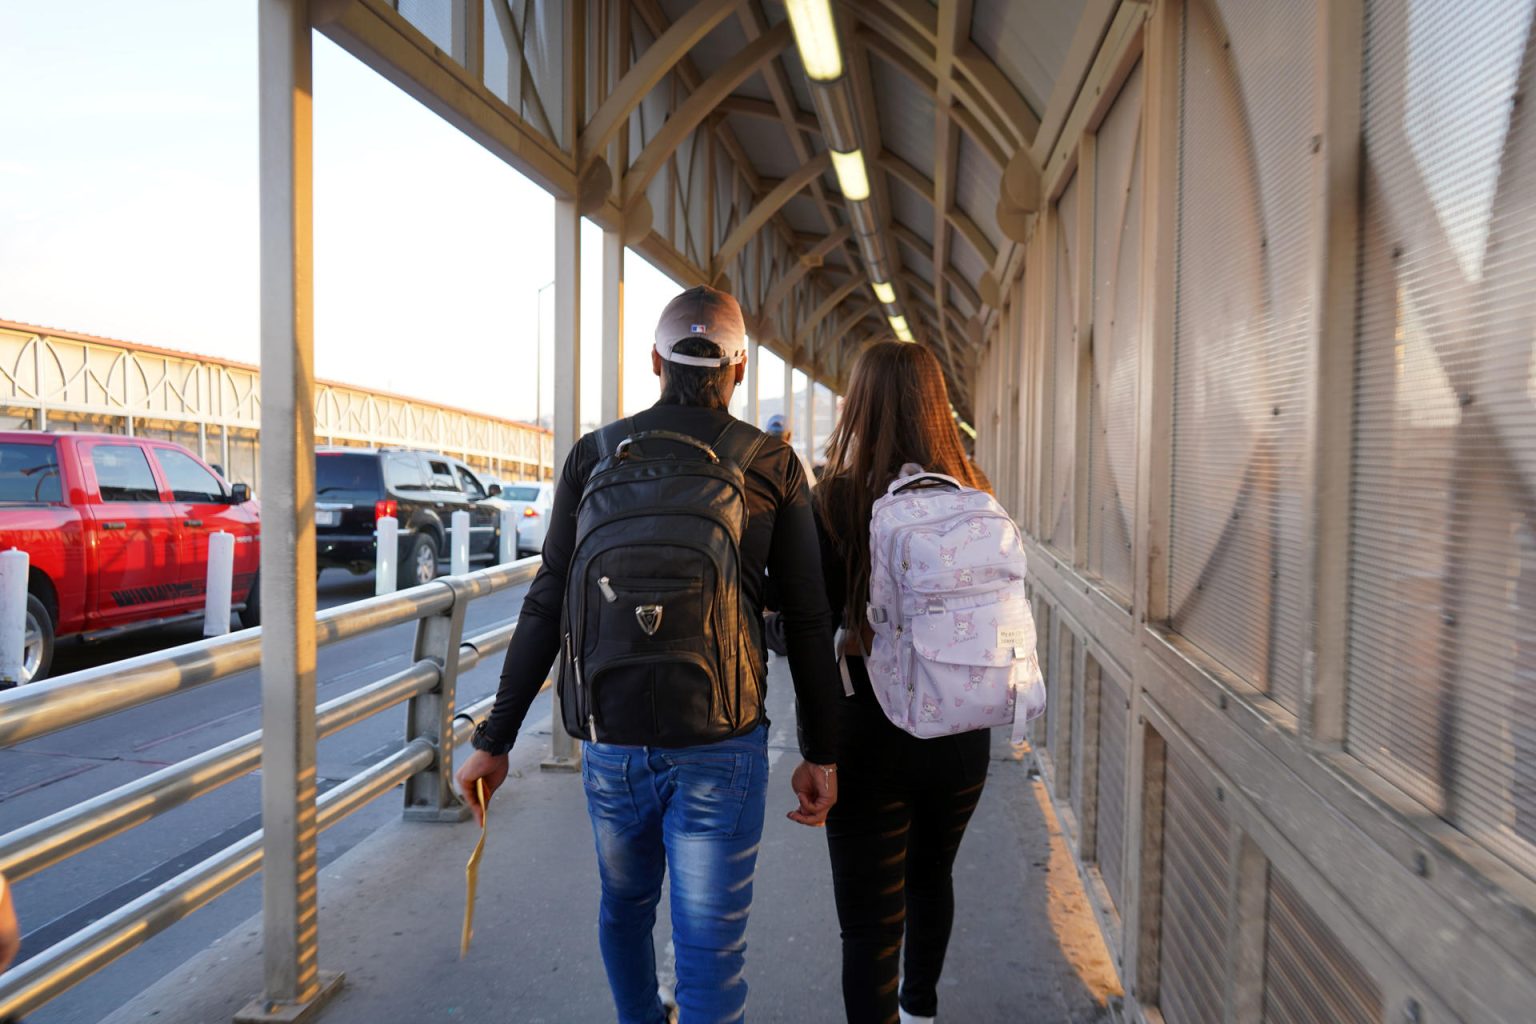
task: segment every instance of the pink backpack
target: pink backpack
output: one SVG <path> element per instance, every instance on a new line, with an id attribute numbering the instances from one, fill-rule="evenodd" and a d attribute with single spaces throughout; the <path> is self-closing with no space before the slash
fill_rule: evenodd
<path id="1" fill-rule="evenodd" d="M 991 495 L 908 463 L 873 507 L 870 539 L 871 569 L 868 617 L 876 636 L 867 663 L 872 686 L 883 709 L 893 723 L 917 737 L 928 738 L 1012 723 L 1015 744 L 1023 740 L 1025 724 L 1045 711 L 1045 688 L 1037 657 L 1035 628 L 1024 586 L 1026 556 L 1017 526 Z"/>

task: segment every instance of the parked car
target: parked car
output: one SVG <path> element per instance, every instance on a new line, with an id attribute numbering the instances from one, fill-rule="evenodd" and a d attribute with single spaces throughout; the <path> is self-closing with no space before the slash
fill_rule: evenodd
<path id="1" fill-rule="evenodd" d="M 498 554 L 500 518 L 492 496 L 467 466 L 441 454 L 400 448 L 321 448 L 316 455 L 316 513 L 318 568 L 339 567 L 360 575 L 375 570 L 377 554 L 375 534 L 377 519 L 392 515 L 399 522 L 397 583 L 402 589 L 431 581 L 438 573 L 438 561 L 448 553 L 453 512 L 467 510 L 471 516 L 470 561 L 494 561 Z"/>
<path id="2" fill-rule="evenodd" d="M 528 482 L 503 485 L 500 494 L 501 501 L 514 507 L 517 525 L 517 552 L 520 555 L 541 553 L 553 504 L 553 484 Z"/>
<path id="3" fill-rule="evenodd" d="M 0 431 L 0 550 L 18 548 L 30 558 L 23 682 L 47 677 L 57 638 L 77 635 L 87 640 L 201 617 L 205 606 L 209 536 L 220 529 L 235 536 L 233 602 L 245 627 L 259 624 L 259 507 L 246 484 L 229 484 L 186 448 L 169 442 L 115 435 Z"/>

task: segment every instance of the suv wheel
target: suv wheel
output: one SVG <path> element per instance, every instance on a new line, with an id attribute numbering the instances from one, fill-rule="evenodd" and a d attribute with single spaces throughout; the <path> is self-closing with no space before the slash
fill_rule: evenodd
<path id="1" fill-rule="evenodd" d="M 260 579 L 258 574 L 253 580 L 244 608 L 239 614 L 240 616 L 241 627 L 247 629 L 261 626 L 261 602 Z"/>
<path id="2" fill-rule="evenodd" d="M 399 566 L 398 583 L 400 589 L 406 589 L 430 582 L 438 576 L 438 549 L 434 538 L 423 533 L 416 536 L 406 558 L 402 560 Z"/>
<path id="3" fill-rule="evenodd" d="M 22 684 L 39 681 L 47 677 L 51 666 L 55 641 L 53 620 L 43 603 L 34 595 L 29 594 L 27 599 L 23 653 Z"/>

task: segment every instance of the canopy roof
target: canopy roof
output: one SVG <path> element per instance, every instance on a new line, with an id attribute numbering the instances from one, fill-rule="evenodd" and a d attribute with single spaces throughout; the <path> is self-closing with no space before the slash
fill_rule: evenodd
<path id="1" fill-rule="evenodd" d="M 1040 172 L 1118 4 L 1115 0 L 846 0 L 833 4 L 842 74 L 832 83 L 809 80 L 784 5 L 756 0 L 592 0 L 580 5 L 518 0 L 315 0 L 311 7 L 317 27 L 554 192 L 683 280 L 714 282 L 738 295 L 755 338 L 820 381 L 842 388 L 852 350 L 871 337 L 891 335 L 890 315 L 904 316 L 916 341 L 931 346 L 945 365 L 958 411 L 970 414 L 969 381 L 984 328 L 1000 303 L 997 283 L 1021 253 L 1038 201 Z M 870 195 L 857 203 L 844 196 L 828 154 L 828 136 L 863 154 Z M 883 303 L 871 286 L 884 276 L 894 288 L 894 301 Z"/>

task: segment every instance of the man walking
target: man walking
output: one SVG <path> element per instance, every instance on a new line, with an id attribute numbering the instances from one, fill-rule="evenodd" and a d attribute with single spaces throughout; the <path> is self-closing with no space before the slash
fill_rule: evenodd
<path id="1" fill-rule="evenodd" d="M 487 798 L 508 775 L 507 751 L 557 655 L 563 726 L 585 741 L 583 780 L 596 843 L 601 889 L 599 941 L 620 1024 L 663 1024 L 668 1018 L 658 994 L 652 931 L 664 873 L 670 865 L 678 1008 L 687 1024 L 741 1021 L 745 1013 L 745 933 L 765 809 L 767 772 L 762 607 L 765 566 L 779 585 L 804 758 L 791 777 L 798 804 L 788 817 L 807 825 L 821 825 L 836 798 L 834 712 L 839 684 L 805 472 L 791 448 L 736 420 L 725 410 L 745 370 L 746 338 L 740 309 L 731 295 L 697 286 L 672 299 L 657 324 L 652 360 L 662 396 L 653 408 L 582 437 L 568 456 L 558 485 L 540 570 L 525 599 L 492 712 L 475 733 L 472 753 L 455 775 L 478 820 L 474 781 L 484 780 Z"/>

